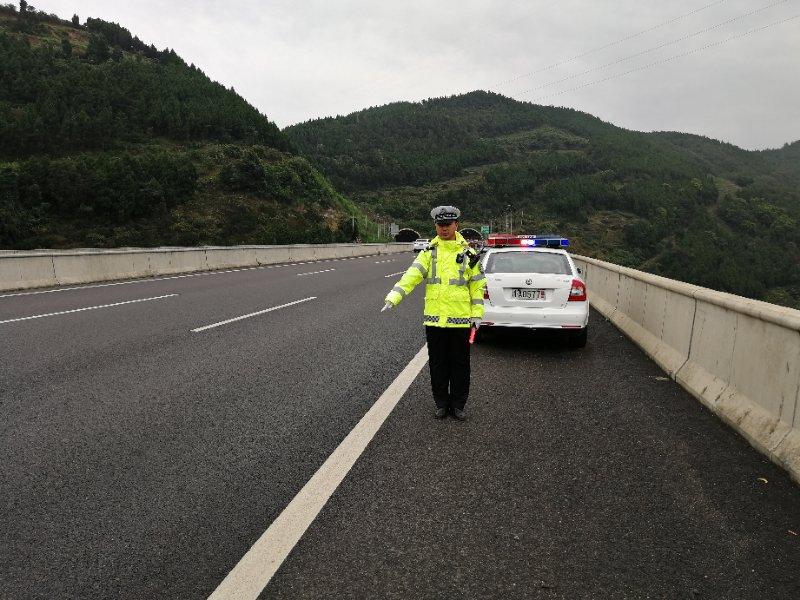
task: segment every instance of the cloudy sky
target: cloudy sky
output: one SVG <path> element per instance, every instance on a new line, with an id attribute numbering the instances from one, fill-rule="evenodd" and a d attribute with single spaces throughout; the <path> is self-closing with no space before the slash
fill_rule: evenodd
<path id="1" fill-rule="evenodd" d="M 750 149 L 779 147 L 800 137 L 800 0 L 427 0 L 264 0 L 169 2 L 150 0 L 29 0 L 38 9 L 68 18 L 77 13 L 83 21 L 90 16 L 120 23 L 145 42 L 175 49 L 186 61 L 198 65 L 208 76 L 234 89 L 281 127 L 319 117 L 332 116 L 400 100 L 417 100 L 486 88 L 521 100 L 576 108 L 621 126 L 642 131 L 673 130 L 703 134 Z"/>

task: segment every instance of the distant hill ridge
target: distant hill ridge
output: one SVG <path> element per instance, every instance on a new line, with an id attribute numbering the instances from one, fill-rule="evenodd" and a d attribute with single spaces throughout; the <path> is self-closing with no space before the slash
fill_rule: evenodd
<path id="1" fill-rule="evenodd" d="M 464 210 L 467 224 L 504 223 L 506 213 L 513 212 L 517 231 L 558 231 L 573 236 L 577 251 L 685 281 L 793 306 L 800 306 L 800 230 L 800 142 L 776 150 L 750 151 L 700 136 L 673 132 L 645 133 L 626 130 L 577 110 L 533 105 L 488 92 L 477 92 L 415 103 L 405 102 L 366 109 L 346 116 L 313 120 L 284 129 L 294 145 L 333 181 L 369 211 L 429 231 L 425 208 L 442 203 L 455 203 Z"/>

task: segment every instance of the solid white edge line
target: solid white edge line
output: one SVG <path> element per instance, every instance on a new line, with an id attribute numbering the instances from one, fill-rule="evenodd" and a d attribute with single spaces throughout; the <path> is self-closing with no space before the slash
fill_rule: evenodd
<path id="1" fill-rule="evenodd" d="M 283 562 L 348 473 L 396 405 L 427 362 L 427 346 L 423 345 L 421 349 L 305 485 L 235 566 L 210 596 L 208 600 L 256 600 Z"/>
<path id="2" fill-rule="evenodd" d="M 169 294 L 160 296 L 148 298 L 125 301 L 114 303 L 81 308 L 36 315 L 26 317 L 9 319 L 0 321 L 1 324 L 23 321 L 61 315 L 75 313 L 85 311 L 118 306 L 123 305 L 143 302 L 177 296 L 179 294 Z"/>
<path id="3" fill-rule="evenodd" d="M 209 325 L 190 330 L 193 332 L 199 332 L 214 328 L 223 325 L 238 321 L 263 314 L 311 300 L 316 299 L 316 297 L 310 297 L 291 302 L 259 311 L 240 316 Z"/>

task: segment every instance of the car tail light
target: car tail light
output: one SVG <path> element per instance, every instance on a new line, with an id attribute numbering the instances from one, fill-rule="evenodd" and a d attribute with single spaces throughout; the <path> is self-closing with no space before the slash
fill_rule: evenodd
<path id="1" fill-rule="evenodd" d="M 577 279 L 573 279 L 572 284 L 570 291 L 568 301 L 587 301 L 586 288 L 585 284 L 581 281 Z"/>
<path id="2" fill-rule="evenodd" d="M 489 300 L 490 298 L 489 294 L 488 287 L 485 287 L 483 296 L 484 300 Z"/>

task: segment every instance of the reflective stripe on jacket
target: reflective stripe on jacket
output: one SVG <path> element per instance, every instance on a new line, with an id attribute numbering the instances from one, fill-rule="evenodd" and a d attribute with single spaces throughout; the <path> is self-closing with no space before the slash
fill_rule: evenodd
<path id="1" fill-rule="evenodd" d="M 434 236 L 427 250 L 422 251 L 386 297 L 385 301 L 396 306 L 420 283 L 425 283 L 425 304 L 423 320 L 424 324 L 441 327 L 470 327 L 470 317 L 482 318 L 484 314 L 484 304 L 483 295 L 486 282 L 479 263 L 470 269 L 469 262 L 469 254 L 474 252 L 460 233 L 456 232 L 456 240 L 446 241 Z M 468 251 L 461 263 L 455 262 L 458 254 Z"/>

